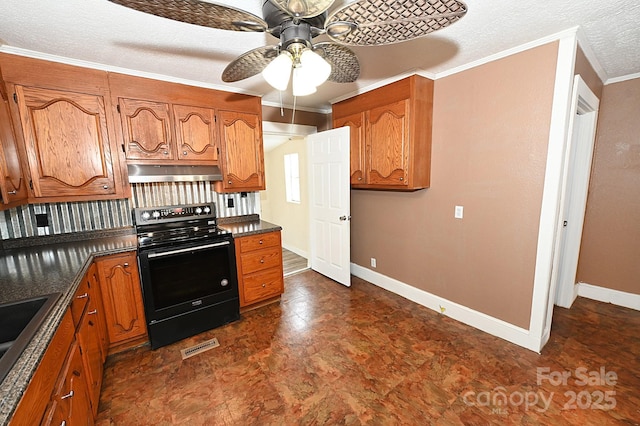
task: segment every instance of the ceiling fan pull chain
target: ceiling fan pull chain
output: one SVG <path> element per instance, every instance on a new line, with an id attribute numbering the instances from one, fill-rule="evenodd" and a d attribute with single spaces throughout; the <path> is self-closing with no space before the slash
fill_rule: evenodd
<path id="1" fill-rule="evenodd" d="M 295 96 L 294 95 L 293 102 L 292 119 L 291 124 L 295 124 L 295 119 L 296 105 L 297 97 Z"/>

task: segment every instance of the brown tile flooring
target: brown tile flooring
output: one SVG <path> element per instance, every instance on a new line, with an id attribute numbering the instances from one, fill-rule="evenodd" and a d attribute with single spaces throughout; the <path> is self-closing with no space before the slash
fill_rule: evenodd
<path id="1" fill-rule="evenodd" d="M 580 425 L 639 424 L 640 418 L 640 312 L 579 298 L 571 310 L 556 309 L 551 340 L 540 355 L 480 332 L 354 277 L 352 288 L 345 288 L 310 270 L 287 278 L 282 302 L 243 314 L 242 320 L 155 351 L 143 347 L 108 358 L 97 425 L 291 425 L 358 424 L 392 425 L 571 424 Z M 216 336 L 222 346 L 182 361 L 178 350 Z M 570 374 L 564 386 L 559 378 L 563 371 Z M 585 376 L 591 378 L 585 386 L 578 383 Z M 615 385 L 612 381 L 612 373 L 618 375 Z M 538 367 L 540 372 L 541 384 L 537 384 Z"/>

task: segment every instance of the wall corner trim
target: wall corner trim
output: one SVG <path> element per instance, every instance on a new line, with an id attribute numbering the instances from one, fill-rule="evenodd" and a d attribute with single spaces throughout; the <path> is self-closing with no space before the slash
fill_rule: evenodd
<path id="1" fill-rule="evenodd" d="M 435 295 L 351 262 L 351 273 L 355 276 L 365 280 L 375 285 L 435 311 L 470 326 L 535 352 L 539 353 L 541 349 L 541 341 L 534 336 L 527 330 L 504 321 Z M 441 308 L 445 309 L 443 314 Z"/>
<path id="2" fill-rule="evenodd" d="M 577 284 L 578 288 L 578 296 L 579 296 L 602 302 L 609 303 L 619 306 L 640 311 L 640 294 L 635 294 L 598 286 L 581 282 Z"/>

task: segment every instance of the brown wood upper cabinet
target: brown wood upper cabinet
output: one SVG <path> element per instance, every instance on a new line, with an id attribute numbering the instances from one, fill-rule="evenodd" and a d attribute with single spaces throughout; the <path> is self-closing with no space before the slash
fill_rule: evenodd
<path id="1" fill-rule="evenodd" d="M 9 132 L 6 124 L 0 125 L 5 153 L 5 163 L 9 164 L 9 180 L 17 196 L 25 188 L 28 202 L 84 201 L 90 200 L 122 198 L 124 194 L 119 158 L 115 148 L 115 129 L 111 113 L 111 106 L 106 72 L 0 53 L 0 62 L 6 95 L 9 108 L 9 124 L 13 126 L 16 150 L 6 149 Z M 20 164 L 25 182 L 18 184 Z M 5 112 L 0 112 L 0 121 L 5 123 Z"/>
<path id="2" fill-rule="evenodd" d="M 9 97 L 1 80 L 0 83 L 0 210 L 26 203 L 28 196 L 27 181 L 24 176 L 18 153 L 17 140 L 15 128 L 12 122 L 9 106 Z"/>
<path id="3" fill-rule="evenodd" d="M 118 98 L 118 104 L 122 123 L 125 153 L 127 161 L 133 163 L 143 163 L 148 162 L 155 163 L 172 161 L 206 163 L 217 162 L 217 136 L 215 111 L 210 108 L 183 105 L 127 98 Z"/>
<path id="4" fill-rule="evenodd" d="M 433 96 L 433 81 L 419 76 L 415 75 L 346 100 L 333 105 L 333 128 L 349 126 L 351 130 L 351 186 L 356 189 L 378 189 L 412 191 L 429 187 L 430 183 L 432 114 Z"/>
<path id="5" fill-rule="evenodd" d="M 264 154 L 262 140 L 261 119 L 259 114 L 243 113 L 232 111 L 220 111 L 221 157 L 220 167 L 222 171 L 223 181 L 215 183 L 215 191 L 222 192 L 257 191 L 265 189 L 264 166 Z"/>
<path id="6" fill-rule="evenodd" d="M 115 183 L 103 96 L 39 88 L 15 86 L 34 193 L 36 197 L 85 196 L 116 194 L 117 190 Z"/>

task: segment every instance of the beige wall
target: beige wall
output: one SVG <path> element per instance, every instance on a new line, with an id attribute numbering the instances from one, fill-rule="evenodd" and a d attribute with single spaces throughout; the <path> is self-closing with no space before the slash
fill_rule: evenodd
<path id="1" fill-rule="evenodd" d="M 283 226 L 282 239 L 283 246 L 303 254 L 308 253 L 309 237 L 309 221 L 307 179 L 307 160 L 306 139 L 293 138 L 266 153 L 265 154 L 265 169 L 267 189 L 260 192 L 262 210 L 261 219 Z M 301 193 L 301 204 L 287 203 L 286 198 L 284 166 L 284 154 L 298 153 L 299 157 Z"/>
<path id="2" fill-rule="evenodd" d="M 604 86 L 600 106 L 593 164 L 577 276 L 577 281 L 640 295 L 640 109 L 640 78 Z"/>
<path id="3" fill-rule="evenodd" d="M 593 93 L 600 99 L 602 97 L 603 83 L 586 57 L 579 45 L 577 48 L 575 61 L 574 74 L 579 74 Z"/>
<path id="4" fill-rule="evenodd" d="M 523 328 L 529 328 L 537 241 L 558 46 L 555 42 L 437 80 L 435 84 L 431 188 L 413 193 L 380 192 L 352 190 L 352 262 L 370 269 L 370 257 L 377 258 L 377 272 Z M 464 219 L 454 219 L 454 205 L 464 205 Z"/>

